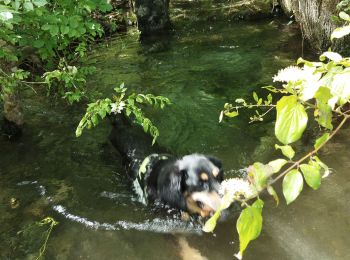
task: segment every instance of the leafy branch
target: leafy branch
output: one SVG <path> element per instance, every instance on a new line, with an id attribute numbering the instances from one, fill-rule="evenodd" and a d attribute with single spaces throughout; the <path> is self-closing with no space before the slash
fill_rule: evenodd
<path id="1" fill-rule="evenodd" d="M 127 96 L 127 88 L 124 87 L 124 82 L 120 86 L 114 89 L 115 93 L 116 93 L 111 100 L 110 98 L 101 99 L 89 104 L 85 114 L 81 120 L 76 130 L 76 135 L 77 137 L 81 136 L 82 132 L 85 128 L 90 129 L 98 125 L 102 119 L 104 119 L 107 115 L 116 114 L 124 112 L 126 116 L 133 118 L 135 122 L 141 126 L 146 133 L 148 132 L 153 138 L 153 145 L 159 135 L 159 131 L 149 118 L 146 117 L 140 105 L 149 105 L 157 109 L 158 108 L 163 109 L 167 105 L 172 104 L 168 98 L 161 96 L 155 96 L 151 94 L 140 94 L 132 93 Z"/>
<path id="2" fill-rule="evenodd" d="M 237 106 L 226 103 L 220 114 L 220 122 L 224 116 L 234 117 L 239 115 L 239 110 L 244 108 L 251 109 L 268 109 L 263 113 L 255 110 L 255 115 L 250 118 L 250 122 L 257 121 L 262 121 L 265 116 L 276 108 L 275 136 L 283 145 L 276 144 L 275 148 L 280 150 L 287 159 L 279 158 L 264 164 L 257 161 L 247 168 L 247 179 L 240 179 L 236 178 L 225 180 L 222 185 L 223 196 L 221 206 L 216 212 L 206 223 L 203 230 L 207 232 L 213 231 L 222 210 L 226 209 L 235 201 L 240 202 L 243 208 L 236 225 L 240 242 L 240 249 L 235 257 L 242 258 L 243 253 L 250 241 L 258 237 L 262 228 L 262 209 L 264 204 L 259 194 L 266 190 L 279 204 L 279 198 L 272 185 L 283 178 L 282 187 L 283 194 L 287 204 L 292 203 L 300 194 L 305 183 L 316 191 L 321 186 L 321 179 L 328 176 L 330 171 L 327 165 L 320 160 L 317 155 L 318 151 L 331 140 L 350 118 L 349 110 L 350 100 L 350 57 L 343 57 L 339 54 L 330 50 L 321 55 L 318 62 L 312 62 L 299 58 L 296 66 L 291 66 L 281 70 L 273 77 L 273 81 L 283 83 L 278 88 L 270 86 L 264 88 L 271 92 L 277 93 L 281 96 L 276 104 L 272 104 L 272 97 L 270 93 L 265 101 L 254 92 L 253 97 L 256 103 L 248 103 L 242 99 L 236 99 Z M 291 144 L 301 139 L 311 115 L 306 110 L 313 110 L 314 119 L 320 127 L 322 135 L 315 141 L 313 150 L 302 156 L 298 160 L 294 161 L 295 152 Z M 339 16 L 345 21 L 345 25 L 332 33 L 332 39 L 340 38 L 350 33 L 350 17 L 342 11 Z M 341 122 L 333 130 L 334 116 L 342 117 Z M 258 199 L 249 206 L 249 202 L 256 198 Z"/>

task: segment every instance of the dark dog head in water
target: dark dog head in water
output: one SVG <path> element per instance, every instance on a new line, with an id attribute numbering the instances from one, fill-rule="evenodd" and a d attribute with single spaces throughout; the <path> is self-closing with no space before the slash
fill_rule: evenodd
<path id="1" fill-rule="evenodd" d="M 193 214 L 198 214 L 203 217 L 207 217 L 217 209 L 220 203 L 219 191 L 220 183 L 223 179 L 223 171 L 221 162 L 216 158 L 198 154 L 191 154 L 178 159 L 167 160 L 160 163 L 153 168 L 147 182 L 149 197 L 157 198 L 173 207 L 181 209 Z"/>

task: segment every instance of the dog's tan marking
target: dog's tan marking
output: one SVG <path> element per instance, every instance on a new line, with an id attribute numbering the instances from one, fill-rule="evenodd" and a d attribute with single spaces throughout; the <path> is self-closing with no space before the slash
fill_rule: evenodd
<path id="1" fill-rule="evenodd" d="M 186 199 L 186 204 L 189 212 L 192 213 L 200 214 L 202 210 L 201 209 L 197 204 L 196 201 L 191 198 L 191 196 L 188 196 Z"/>
<path id="2" fill-rule="evenodd" d="M 189 212 L 193 214 L 198 214 L 202 217 L 204 218 L 209 216 L 212 211 L 212 209 L 206 206 L 205 205 L 203 209 L 199 207 L 196 201 L 190 196 L 189 195 L 186 199 L 186 204 Z"/>
<path id="3" fill-rule="evenodd" d="M 203 182 L 204 181 L 208 181 L 209 178 L 207 173 L 203 172 L 200 174 L 200 177 Z"/>
<path id="4" fill-rule="evenodd" d="M 212 174 L 215 176 L 213 177 L 217 177 L 219 173 L 219 169 L 218 168 L 214 168 L 212 172 Z"/>

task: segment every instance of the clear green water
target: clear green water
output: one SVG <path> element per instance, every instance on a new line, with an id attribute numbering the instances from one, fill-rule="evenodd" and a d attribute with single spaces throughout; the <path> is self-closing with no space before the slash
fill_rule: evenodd
<path id="1" fill-rule="evenodd" d="M 119 156 L 108 143 L 107 138 L 110 129 L 107 123 L 92 131 L 85 132 L 81 138 L 74 138 L 74 130 L 84 110 L 84 106 L 67 107 L 59 101 L 47 100 L 38 96 L 36 104 L 25 102 L 27 124 L 23 139 L 13 144 L 0 139 L 0 259 L 34 259 L 42 242 L 42 229 L 31 225 L 46 216 L 52 216 L 60 222 L 53 232 L 48 243 L 46 259 L 194 259 L 200 256 L 210 259 L 232 259 L 239 246 L 235 229 L 235 213 L 226 221 L 219 224 L 215 234 L 201 234 L 199 222 L 183 223 L 175 213 L 156 210 L 152 206 L 146 207 L 138 202 L 125 175 Z M 245 97 L 262 85 L 267 84 L 278 69 L 291 63 L 301 54 L 299 35 L 280 21 L 252 23 L 236 23 L 214 19 L 204 22 L 200 20 L 176 19 L 173 36 L 159 39 L 158 43 L 142 45 L 138 42 L 138 36 L 132 32 L 125 36 L 110 41 L 108 45 L 98 46 L 90 56 L 90 62 L 97 67 L 97 72 L 89 81 L 89 87 L 104 94 L 111 93 L 111 89 L 122 82 L 134 90 L 168 96 L 174 103 L 171 107 L 152 115 L 161 132 L 159 142 L 179 155 L 195 152 L 215 155 L 223 161 L 228 176 L 232 176 L 255 160 L 266 161 L 276 154 L 268 147 L 276 141 L 272 137 L 273 122 L 249 125 L 247 114 L 226 123 L 218 124 L 218 114 L 224 103 L 239 97 Z M 264 229 L 260 238 L 252 243 L 246 253 L 246 259 L 348 259 L 350 255 L 349 245 L 350 217 L 348 194 L 350 190 L 348 148 L 350 137 L 345 129 L 322 155 L 335 171 L 317 192 L 306 189 L 297 201 L 288 207 L 281 205 L 276 209 L 269 199 L 264 214 Z M 13 210 L 10 205 L 10 198 L 16 198 L 20 205 Z"/>

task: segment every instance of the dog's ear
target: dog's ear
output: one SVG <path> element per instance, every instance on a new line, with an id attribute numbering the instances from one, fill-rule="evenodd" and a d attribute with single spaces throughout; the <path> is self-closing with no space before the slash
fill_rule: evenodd
<path id="1" fill-rule="evenodd" d="M 219 170 L 218 174 L 217 171 L 214 175 L 219 182 L 223 181 L 224 176 L 224 172 L 222 163 L 218 158 L 211 156 L 206 156 L 206 158 L 214 164 Z"/>
<path id="2" fill-rule="evenodd" d="M 186 210 L 186 202 L 183 195 L 183 188 L 186 172 L 185 170 L 181 170 L 176 166 L 174 165 L 161 179 L 162 184 L 158 186 L 159 188 L 159 194 L 162 199 L 172 206 L 183 210 Z"/>

